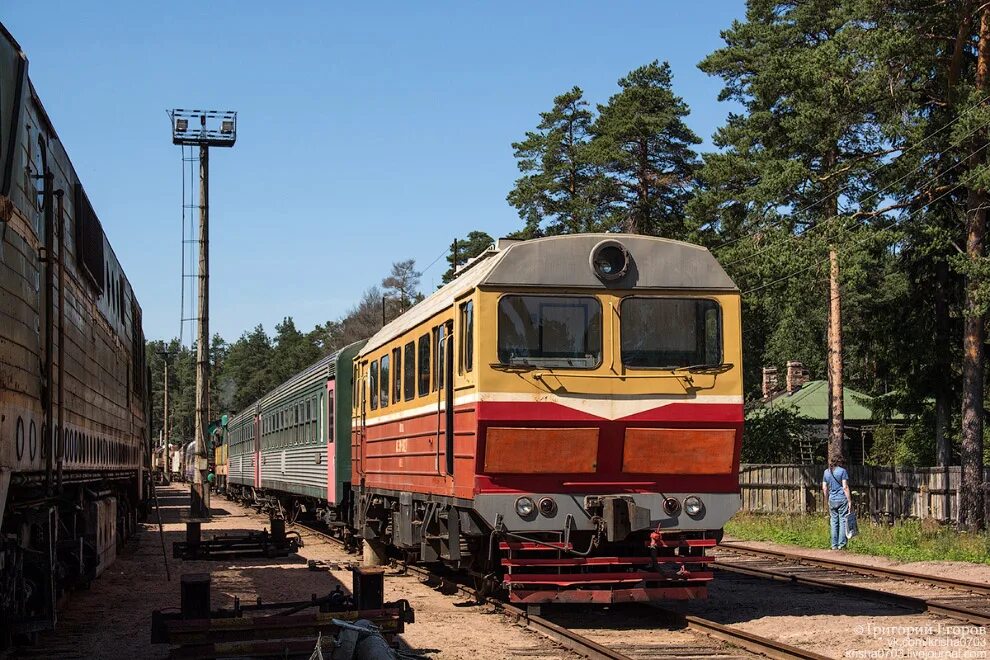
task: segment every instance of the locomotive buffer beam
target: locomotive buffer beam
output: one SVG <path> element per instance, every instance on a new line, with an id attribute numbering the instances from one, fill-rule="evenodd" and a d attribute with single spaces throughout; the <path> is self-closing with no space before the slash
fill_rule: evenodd
<path id="1" fill-rule="evenodd" d="M 286 533 L 284 520 L 271 518 L 269 528 L 260 532 L 232 535 L 217 535 L 210 539 L 201 539 L 201 521 L 187 521 L 186 540 L 173 542 L 173 557 L 177 559 L 192 560 L 210 560 L 254 558 L 270 558 L 283 557 L 296 553 L 302 544 L 301 537 L 295 532 Z"/>
<path id="2" fill-rule="evenodd" d="M 319 635 L 345 637 L 352 623 L 363 621 L 370 622 L 389 642 L 404 631 L 405 623 L 414 623 L 414 612 L 407 601 L 381 602 L 383 573 L 364 570 L 353 571 L 353 597 L 345 595 L 338 585 L 337 590 L 323 597 L 313 596 L 309 601 L 242 604 L 236 599 L 233 609 L 210 610 L 210 576 L 206 574 L 185 574 L 181 580 L 181 607 L 179 612 L 155 610 L 152 616 L 152 643 L 173 645 L 169 657 L 194 658 L 261 657 L 308 657 L 313 650 L 313 641 Z"/>

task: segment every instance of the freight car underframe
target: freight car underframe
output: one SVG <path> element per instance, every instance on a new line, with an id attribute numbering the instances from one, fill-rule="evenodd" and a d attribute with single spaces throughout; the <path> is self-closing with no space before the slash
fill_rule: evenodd
<path id="1" fill-rule="evenodd" d="M 703 598 L 707 596 L 707 583 L 713 578 L 709 565 L 713 558 L 705 555 L 705 548 L 716 546 L 722 535 L 722 529 L 662 529 L 651 509 L 640 505 L 643 495 L 596 495 L 583 497 L 585 511 L 580 521 L 568 512 L 557 528 L 517 531 L 508 528 L 502 513 L 494 513 L 494 523 L 489 523 L 483 495 L 476 500 L 376 489 L 361 489 L 356 500 L 355 529 L 374 553 L 384 556 L 389 545 L 400 550 L 410 559 L 423 562 L 440 562 L 475 575 L 485 590 L 506 589 L 512 602 L 535 604 L 557 602 L 580 603 L 604 603 Z M 717 497 L 721 509 L 739 503 L 736 494 Z"/>
<path id="2" fill-rule="evenodd" d="M 48 488 L 45 474 L 17 474 L 12 477 L 6 497 L 0 540 L 0 650 L 16 641 L 30 640 L 36 633 L 53 628 L 56 620 L 56 605 L 69 590 L 85 587 L 113 562 L 124 543 L 137 529 L 140 501 L 134 470 L 123 470 L 116 472 L 67 472 L 62 475 L 61 487 Z"/>

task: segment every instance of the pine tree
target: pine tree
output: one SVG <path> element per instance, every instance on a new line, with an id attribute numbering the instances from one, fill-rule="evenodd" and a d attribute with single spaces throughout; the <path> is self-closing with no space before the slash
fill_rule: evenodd
<path id="1" fill-rule="evenodd" d="M 864 67 L 855 50 L 862 32 L 855 0 L 837 3 L 824 0 L 800 3 L 771 0 L 750 0 L 744 22 L 737 22 L 722 34 L 726 44 L 699 64 L 705 72 L 722 77 L 726 84 L 719 98 L 741 102 L 746 112 L 732 115 L 714 139 L 721 152 L 706 156 L 701 176 L 707 189 L 694 210 L 706 222 L 756 236 L 783 233 L 785 260 L 803 262 L 806 269 L 815 273 L 824 269 L 823 257 L 828 259 L 828 365 L 831 404 L 829 458 L 843 457 L 843 352 L 840 262 L 848 257 L 843 249 L 853 235 L 868 224 L 855 221 L 859 212 L 873 212 L 878 200 L 870 197 L 872 180 L 868 174 L 892 151 L 889 137 L 881 130 L 888 107 L 877 102 L 890 86 L 885 69 Z M 790 241 L 791 233 L 801 236 L 800 242 Z M 753 245 L 748 241 L 738 246 L 745 250 Z"/>
<path id="2" fill-rule="evenodd" d="M 540 113 L 541 120 L 535 131 L 527 132 L 525 139 L 512 144 L 518 168 L 523 175 L 516 182 L 507 199 L 525 222 L 524 236 L 529 238 L 538 236 L 603 230 L 601 198 L 606 182 L 591 157 L 590 146 L 593 115 L 581 89 L 576 86 L 569 91 L 556 97 L 551 111 Z"/>
<path id="3" fill-rule="evenodd" d="M 454 277 L 456 270 L 489 248 L 495 241 L 490 235 L 482 231 L 472 230 L 465 238 L 456 240 L 456 253 L 452 248 L 445 259 L 449 265 L 442 278 L 443 283 L 450 282 Z"/>
<path id="4" fill-rule="evenodd" d="M 690 113 L 687 104 L 673 92 L 670 64 L 655 61 L 632 71 L 618 81 L 621 91 L 611 97 L 606 105 L 599 106 L 599 116 L 593 124 L 593 159 L 603 167 L 609 178 L 607 189 L 609 216 L 608 228 L 679 239 L 685 236 L 685 205 L 691 194 L 697 157 L 693 147 L 702 141 L 687 127 L 684 118 Z"/>

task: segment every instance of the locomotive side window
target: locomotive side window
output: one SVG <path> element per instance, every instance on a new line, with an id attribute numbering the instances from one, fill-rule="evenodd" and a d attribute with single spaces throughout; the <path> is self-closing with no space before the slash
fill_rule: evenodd
<path id="1" fill-rule="evenodd" d="M 472 371 L 473 367 L 473 301 L 469 301 L 460 305 L 461 321 L 460 360 L 460 369 L 462 373 Z"/>
<path id="2" fill-rule="evenodd" d="M 418 396 L 425 396 L 429 394 L 430 390 L 430 383 L 431 363 L 430 336 L 427 334 L 420 337 L 418 341 Z"/>
<path id="3" fill-rule="evenodd" d="M 393 385 L 393 390 L 392 399 L 395 404 L 400 403 L 402 396 L 402 379 L 403 375 L 401 367 L 402 365 L 402 349 L 396 348 L 392 351 Z"/>
<path id="4" fill-rule="evenodd" d="M 390 377 L 390 359 L 388 354 L 381 357 L 380 378 L 380 405 L 383 409 L 389 405 Z"/>
<path id="5" fill-rule="evenodd" d="M 440 385 L 440 374 L 442 371 L 440 368 L 440 361 L 442 358 L 442 353 L 440 349 L 441 345 L 441 328 L 439 326 L 432 328 L 432 345 L 435 357 L 432 366 L 432 391 L 436 391 Z"/>
<path id="6" fill-rule="evenodd" d="M 377 409 L 378 405 L 378 391 L 379 387 L 378 376 L 378 363 L 377 360 L 370 363 L 369 373 L 370 407 L 373 410 Z"/>
<path id="7" fill-rule="evenodd" d="M 403 377 L 404 399 L 407 401 L 411 400 L 415 395 L 415 385 L 416 381 L 415 366 L 415 361 L 416 351 L 414 342 L 408 342 L 404 348 L 405 357 L 404 366 Z"/>
<path id="8" fill-rule="evenodd" d="M 602 360 L 602 315 L 600 302 L 592 297 L 506 295 L 500 299 L 498 307 L 498 357 L 501 364 L 586 369 L 596 368 Z"/>
<path id="9" fill-rule="evenodd" d="M 620 306 L 621 328 L 621 356 L 623 364 L 628 367 L 651 368 L 675 368 L 695 366 L 718 366 L 722 360 L 720 307 L 716 301 L 706 299 L 632 297 L 623 300 Z"/>

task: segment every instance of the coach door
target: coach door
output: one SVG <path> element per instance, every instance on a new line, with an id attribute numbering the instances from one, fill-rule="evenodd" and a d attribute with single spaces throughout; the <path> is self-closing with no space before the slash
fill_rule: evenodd
<path id="1" fill-rule="evenodd" d="M 252 451 L 253 477 L 254 488 L 260 488 L 260 458 L 261 436 L 262 427 L 260 410 L 258 410 L 253 418 L 253 441 L 251 445 Z"/>
<path id="2" fill-rule="evenodd" d="M 327 403 L 323 415 L 325 423 L 324 437 L 326 441 L 327 461 L 327 501 L 332 504 L 336 503 L 337 499 L 336 463 L 337 449 L 335 441 L 335 379 L 328 379 L 326 386 L 326 393 Z M 346 475 L 342 480 L 349 480 L 350 475 Z"/>
<path id="3" fill-rule="evenodd" d="M 358 426 L 357 433 L 358 451 L 355 457 L 358 461 L 358 474 L 362 482 L 364 481 L 366 474 L 365 462 L 366 458 L 366 417 L 367 395 L 367 379 L 368 361 L 365 361 L 360 364 L 358 371 L 358 378 L 355 384 L 354 393 L 358 403 Z"/>

